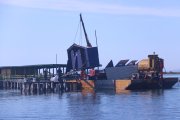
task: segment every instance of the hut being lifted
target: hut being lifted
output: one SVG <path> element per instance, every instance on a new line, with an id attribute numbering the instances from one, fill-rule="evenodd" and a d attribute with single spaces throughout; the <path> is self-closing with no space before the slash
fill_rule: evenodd
<path id="1" fill-rule="evenodd" d="M 98 49 L 97 47 L 93 47 L 88 38 L 88 35 L 87 35 L 85 27 L 81 14 L 80 15 L 80 22 L 82 25 L 86 41 L 87 46 L 86 47 L 84 46 L 78 45 L 74 43 L 74 44 L 69 47 L 67 51 L 68 55 L 67 70 L 68 73 L 71 70 L 76 70 L 74 71 L 78 70 L 76 71 L 83 69 L 87 69 L 91 68 L 98 67 L 100 66 L 99 59 Z"/>

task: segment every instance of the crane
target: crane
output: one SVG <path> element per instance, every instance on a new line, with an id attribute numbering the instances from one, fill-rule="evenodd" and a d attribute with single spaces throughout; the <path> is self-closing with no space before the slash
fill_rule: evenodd
<path id="1" fill-rule="evenodd" d="M 92 47 L 92 46 L 88 38 L 85 27 L 82 17 L 81 13 L 80 16 L 80 22 L 82 23 L 83 29 L 85 35 L 87 46 L 88 47 Z"/>

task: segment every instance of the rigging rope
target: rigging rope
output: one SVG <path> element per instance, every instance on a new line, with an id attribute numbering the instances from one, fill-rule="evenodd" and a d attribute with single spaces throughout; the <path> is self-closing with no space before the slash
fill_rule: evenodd
<path id="1" fill-rule="evenodd" d="M 76 42 L 77 34 L 79 30 L 80 24 L 80 22 L 79 22 L 76 33 L 74 39 L 74 44 Z"/>

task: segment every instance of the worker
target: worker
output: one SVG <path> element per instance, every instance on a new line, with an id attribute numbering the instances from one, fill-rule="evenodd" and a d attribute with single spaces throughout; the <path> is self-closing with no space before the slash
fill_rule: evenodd
<path id="1" fill-rule="evenodd" d="M 58 80 L 60 83 L 61 88 L 61 92 L 65 91 L 64 90 L 64 82 L 62 77 L 63 75 L 62 70 L 59 68 L 57 71 L 58 76 Z"/>
<path id="2" fill-rule="evenodd" d="M 95 76 L 95 72 L 94 68 L 91 68 L 89 72 L 89 80 L 95 80 L 96 79 Z"/>
<path id="3" fill-rule="evenodd" d="M 85 69 L 83 67 L 80 74 L 80 79 L 82 80 L 86 80 L 86 76 L 87 78 L 85 71 Z"/>
<path id="4" fill-rule="evenodd" d="M 61 82 L 63 81 L 62 76 L 63 74 L 61 69 L 59 68 L 57 71 L 58 77 L 58 81 Z"/>

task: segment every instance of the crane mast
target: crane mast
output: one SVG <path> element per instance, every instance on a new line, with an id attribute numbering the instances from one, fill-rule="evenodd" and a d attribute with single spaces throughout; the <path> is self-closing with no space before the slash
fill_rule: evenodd
<path id="1" fill-rule="evenodd" d="M 87 46 L 88 47 L 92 47 L 91 43 L 89 41 L 86 31 L 84 23 L 82 17 L 81 13 L 80 15 L 80 20 L 82 24 L 84 33 L 85 35 Z"/>

